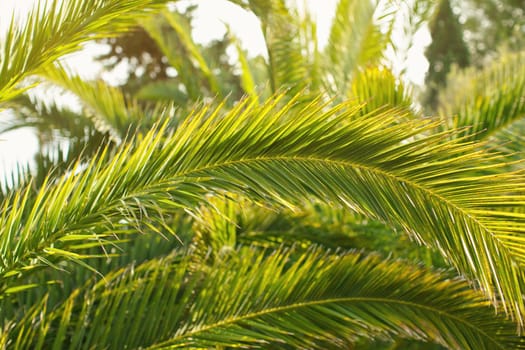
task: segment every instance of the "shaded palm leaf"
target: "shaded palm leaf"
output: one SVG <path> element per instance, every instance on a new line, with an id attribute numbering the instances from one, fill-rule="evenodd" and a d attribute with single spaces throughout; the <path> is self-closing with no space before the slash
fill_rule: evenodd
<path id="1" fill-rule="evenodd" d="M 447 267 L 443 259 L 438 253 L 427 248 L 412 244 L 408 235 L 398 228 L 393 229 L 377 221 L 348 210 L 343 207 L 318 203 L 306 204 L 302 207 L 291 210 L 276 210 L 275 208 L 256 205 L 247 199 L 236 196 L 230 199 L 212 198 L 195 214 L 196 222 L 194 226 L 195 235 L 193 242 L 195 259 L 199 261 L 213 261 L 227 256 L 237 244 L 275 249 L 285 246 L 289 247 L 294 246 L 296 252 L 305 250 L 314 245 L 332 249 L 361 249 L 381 254 L 386 257 L 400 258 L 419 263 L 424 262 L 428 267 Z"/>
<path id="2" fill-rule="evenodd" d="M 174 258 L 160 259 L 112 273 L 103 281 L 77 290 L 59 307 L 46 311 L 45 302 L 26 314 L 4 337 L 10 337 L 16 349 L 61 348 L 204 348 L 220 346 L 242 346 L 246 348 L 271 348 L 276 347 L 338 349 L 352 344 L 362 338 L 379 339 L 406 338 L 438 343 L 452 349 L 516 349 L 524 347 L 524 341 L 516 335 L 514 323 L 494 315 L 491 307 L 463 281 L 450 279 L 447 275 L 400 263 L 354 253 L 333 254 L 315 248 L 295 261 L 289 251 L 261 252 L 243 248 L 239 254 L 203 273 L 191 273 L 184 269 L 188 264 L 174 263 Z"/>

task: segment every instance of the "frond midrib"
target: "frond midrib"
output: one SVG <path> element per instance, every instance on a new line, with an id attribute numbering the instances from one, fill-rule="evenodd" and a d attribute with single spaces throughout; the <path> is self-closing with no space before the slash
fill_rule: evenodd
<path id="1" fill-rule="evenodd" d="M 483 223 L 474 215 L 438 193 L 411 180 L 394 173 L 388 172 L 378 167 L 346 160 L 293 155 L 291 156 L 279 155 L 277 156 L 263 156 L 230 160 L 208 164 L 177 173 L 143 187 L 137 191 L 132 191 L 125 197 L 108 203 L 103 207 L 107 207 L 114 203 L 124 201 L 130 198 L 138 197 L 152 189 L 156 191 L 164 184 L 168 185 L 176 178 L 192 177 L 200 172 L 210 171 L 221 168 L 226 168 L 238 164 L 248 164 L 256 162 L 293 161 L 306 163 L 313 162 L 355 168 L 365 170 L 393 180 L 397 182 L 407 184 L 415 189 L 427 194 L 430 198 L 434 198 L 445 205 L 451 208 L 473 223 L 481 228 L 499 248 L 506 252 L 506 257 L 513 257 L 512 253 L 500 239 Z M 67 227 L 50 234 L 48 239 L 41 242 L 35 249 L 24 255 L 28 256 L 32 256 L 45 249 L 59 237 L 64 236 L 68 234 Z M 13 267 L 20 264 L 16 264 L 10 267 L 6 266 L 5 271 L 12 270 Z M 94 212 L 90 214 L 96 216 L 99 212 Z"/>
<path id="2" fill-rule="evenodd" d="M 340 166 L 356 168 L 372 172 L 394 180 L 400 183 L 403 183 L 423 192 L 443 203 L 448 207 L 451 207 L 459 213 L 468 218 L 478 225 L 496 241 L 499 241 L 488 227 L 484 224 L 475 216 L 467 212 L 467 210 L 459 206 L 455 203 L 429 188 L 421 185 L 411 180 L 393 173 L 390 173 L 378 167 L 370 166 L 365 164 L 344 160 L 338 160 L 327 158 L 310 157 L 300 156 L 266 156 L 251 158 L 247 158 L 232 160 L 221 163 L 217 163 L 211 164 L 179 173 L 174 177 L 191 177 L 191 174 L 238 164 L 248 164 L 253 162 L 268 161 L 266 162 L 279 161 L 288 161 L 311 162 L 326 163 Z"/>
<path id="3" fill-rule="evenodd" d="M 262 310 L 246 314 L 239 317 L 230 317 L 220 321 L 205 326 L 177 336 L 168 340 L 150 346 L 149 349 L 165 346 L 172 344 L 178 340 L 182 340 L 200 333 L 223 327 L 247 320 L 275 313 L 290 311 L 298 309 L 321 305 L 347 303 L 363 302 L 392 304 L 411 307 L 427 311 L 441 315 L 447 318 L 452 319 L 481 334 L 498 348 L 504 350 L 505 348 L 495 339 L 494 339 L 482 329 L 472 324 L 461 318 L 440 309 L 434 308 L 430 306 L 402 300 L 374 297 L 342 297 L 340 298 L 331 298 L 319 300 L 304 301 L 283 306 L 272 307 Z"/>
<path id="4" fill-rule="evenodd" d="M 174 178 L 179 178 L 189 177 L 197 173 L 240 164 L 249 164 L 255 162 L 289 161 L 310 162 L 326 163 L 340 166 L 356 168 L 372 172 L 410 186 L 425 193 L 441 202 L 447 206 L 452 208 L 462 215 L 470 220 L 480 227 L 495 241 L 499 243 L 502 248 L 506 249 L 506 246 L 496 237 L 494 233 L 481 222 L 474 215 L 470 214 L 463 208 L 438 193 L 411 180 L 393 173 L 388 172 L 380 168 L 360 163 L 353 162 L 345 160 L 337 160 L 326 158 L 299 156 L 286 156 L 281 155 L 277 156 L 265 156 L 250 158 L 245 158 L 225 161 L 225 162 L 209 164 L 178 173 L 163 181 L 156 182 L 153 186 L 146 186 L 142 191 L 132 192 L 126 197 L 133 198 L 139 196 L 144 192 L 148 192 L 148 188 L 162 186 L 163 183 L 171 183 Z M 50 240 L 43 241 L 40 247 L 37 251 L 49 246 L 49 243 L 55 241 L 57 233 L 49 235 Z M 125 200 L 126 198 L 119 198 L 118 201 Z M 91 214 L 96 215 L 96 213 Z"/>

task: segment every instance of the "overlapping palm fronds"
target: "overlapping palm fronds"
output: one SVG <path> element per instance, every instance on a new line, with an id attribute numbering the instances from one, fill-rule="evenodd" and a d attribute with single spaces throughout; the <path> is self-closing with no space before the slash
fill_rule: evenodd
<path id="1" fill-rule="evenodd" d="M 4 105 L 13 111 L 11 120 L 2 121 L 3 126 L 0 133 L 23 128 L 35 128 L 40 148 L 35 157 L 35 162 L 30 165 L 22 164 L 15 170 L 9 187 L 18 186 L 28 182 L 31 177 L 32 186 L 38 188 L 50 173 L 60 176 L 75 163 L 80 159 L 86 160 L 96 153 L 101 146 L 107 142 L 107 135 L 99 132 L 95 127 L 92 120 L 88 118 L 83 114 L 72 110 L 68 107 L 59 105 L 56 101 L 41 101 L 26 94 L 21 94 Z M 4 189 L 3 194 L 8 190 Z"/>
<path id="2" fill-rule="evenodd" d="M 74 162 L 65 158 L 66 169 L 8 192 L 0 203 L 0 346 L 15 348 L 198 348 L 215 347 L 339 349 L 368 341 L 412 340 L 439 344 L 450 349 L 524 349 L 524 342 L 516 330 L 525 327 L 525 218 L 518 208 L 523 208 L 525 179 L 520 171 L 508 172 L 508 157 L 487 151 L 473 140 L 484 132 L 470 133 L 451 127 L 437 133 L 440 123 L 417 118 L 405 89 L 389 71 L 376 68 L 388 43 L 393 19 L 390 12 L 378 10 L 379 3 L 340 0 L 330 42 L 324 53 L 315 44 L 315 23 L 296 19 L 285 1 L 233 0 L 259 16 L 268 46 L 267 76 L 275 96 L 257 95 L 258 83 L 247 56 L 241 64 L 248 99 L 198 105 L 178 124 L 168 103 L 147 111 L 134 100 L 101 82 L 88 83 L 52 64 L 60 56 L 78 48 L 83 41 L 120 30 L 147 11 L 158 8 L 161 0 L 100 0 L 56 2 L 35 11 L 26 26 L 10 28 L 1 58 L 0 101 L 6 107 L 22 90 L 23 78 L 37 74 L 75 93 L 90 112 L 83 120 L 100 122 L 77 125 L 79 136 L 86 127 L 102 136 L 108 125 L 115 143 L 99 142 L 100 149 Z M 293 210 L 320 205 L 323 218 L 346 211 L 356 213 L 354 224 L 369 229 L 377 225 L 403 231 L 413 239 L 438 251 L 463 277 L 361 253 L 304 248 L 317 240 L 302 235 L 294 249 L 290 238 L 270 232 L 272 223 L 262 222 L 257 235 L 243 234 L 230 201 L 241 199 L 276 210 Z M 175 36 L 162 37 L 163 27 L 153 20 L 143 21 L 166 52 L 173 45 L 182 46 L 188 57 L 168 57 L 188 86 L 180 87 L 181 101 L 196 101 L 212 95 L 225 96 L 223 86 L 178 15 L 162 14 Z M 514 104 L 507 96 L 520 96 L 516 77 L 496 100 L 497 108 L 488 103 L 480 117 L 469 109 L 462 125 L 467 126 L 472 115 L 479 121 L 496 117 L 488 136 L 519 118 L 520 100 Z M 190 247 L 173 248 L 180 232 Z M 15 40 L 36 39 L 34 46 L 15 45 Z M 172 237 L 168 243 L 147 238 L 153 234 Z M 319 232 L 331 220 L 317 220 Z M 117 256 L 122 248 L 129 249 L 129 256 Z M 144 233 L 135 245 L 127 241 Z M 57 283 L 34 292 L 27 289 Z M 349 94 L 355 98 L 345 102 L 338 101 Z M 60 278 L 61 271 L 72 272 L 71 276 Z M 105 274 L 103 279 L 93 276 L 96 272 Z M 49 163 L 62 163 L 50 157 Z"/>
<path id="3" fill-rule="evenodd" d="M 394 22 L 393 9 L 383 9 L 379 2 L 374 0 L 367 1 L 347 0 L 342 0 L 338 2 L 334 20 L 331 29 L 328 45 L 326 49 L 327 60 L 325 69 L 330 73 L 331 95 L 347 92 L 351 81 L 358 68 L 368 65 L 377 65 L 383 56 L 387 46 L 390 42 L 390 33 Z"/>
<path id="4" fill-rule="evenodd" d="M 169 86 L 171 93 L 173 99 L 178 99 L 182 102 L 195 102 L 199 100 L 204 96 L 215 96 L 220 97 L 226 93 L 222 91 L 216 77 L 212 73 L 208 63 L 197 46 L 192 39 L 189 25 L 186 18 L 184 18 L 178 14 L 165 9 L 160 15 L 142 20 L 140 23 L 151 37 L 153 38 L 166 57 L 171 66 L 176 69 L 179 80 L 177 84 L 169 84 L 169 81 L 163 82 L 154 82 L 142 89 L 144 90 L 151 89 L 162 84 Z M 145 92 L 139 92 L 139 94 L 145 95 Z"/>
<path id="5" fill-rule="evenodd" d="M 282 94 L 259 108 L 244 102 L 222 116 L 220 110 L 200 110 L 190 117 L 165 141 L 163 128 L 151 130 L 136 146 L 132 142 L 123 146 L 108 164 L 94 158 L 84 171 L 66 176 L 56 184 L 44 186 L 34 202 L 28 202 L 22 190 L 3 204 L 4 210 L 0 223 L 3 263 L 0 267 L 5 292 L 9 290 L 9 278 L 15 274 L 23 274 L 37 265 L 30 263 L 35 256 L 45 263 L 56 258 L 81 258 L 68 250 L 79 241 L 91 240 L 94 245 L 103 244 L 115 234 L 131 226 L 144 224 L 151 229 L 156 221 L 162 225 L 162 208 L 196 208 L 209 193 L 240 193 L 252 199 L 287 206 L 295 206 L 310 198 L 342 205 L 403 228 L 422 241 L 439 249 L 445 257 L 461 271 L 473 278 L 498 307 L 502 307 L 518 320 L 522 320 L 523 265 L 525 261 L 519 244 L 523 238 L 523 220 L 520 215 L 499 212 L 497 206 L 522 205 L 524 197 L 512 192 L 524 185 L 522 177 L 512 173 L 507 174 L 471 176 L 474 172 L 502 166 L 472 145 L 444 140 L 449 134 L 440 134 L 413 139 L 436 126 L 423 121 L 395 123 L 397 110 L 390 110 L 358 117 L 359 106 L 343 104 L 327 110 L 325 104 L 314 101 L 300 110 L 295 110 L 293 101 L 281 105 Z"/>
<path id="6" fill-rule="evenodd" d="M 251 69 L 251 60 L 247 58 L 241 48 L 237 47 L 239 53 L 241 85 L 245 93 L 255 98 L 258 93 L 268 85 L 271 94 L 288 88 L 290 98 L 302 90 L 307 101 L 306 91 L 313 96 L 322 93 L 332 96 L 344 96 L 349 92 L 351 83 L 359 69 L 369 66 L 374 67 L 380 64 L 386 48 L 390 42 L 391 30 L 394 20 L 393 13 L 389 3 L 381 4 L 375 1 L 341 1 L 338 6 L 329 44 L 324 50 L 317 45 L 317 26 L 310 13 L 305 9 L 301 11 L 282 0 L 271 1 L 230 1 L 246 9 L 252 11 L 260 21 L 268 56 L 265 62 L 265 71 L 262 78 L 257 76 Z M 154 99 L 154 92 L 163 97 L 171 96 L 183 102 L 184 96 L 191 101 L 197 100 L 202 94 L 207 95 L 209 90 L 217 96 L 225 96 L 221 82 L 216 80 L 210 73 L 209 66 L 193 41 L 184 20 L 177 13 L 165 10 L 161 16 L 140 22 L 158 45 L 180 77 L 183 87 L 165 82 L 156 82 L 145 87 L 139 94 Z M 181 55 L 181 46 L 187 54 Z"/>
<path id="7" fill-rule="evenodd" d="M 69 73 L 61 64 L 48 66 L 40 71 L 39 76 L 49 83 L 60 87 L 66 91 L 74 94 L 82 107 L 82 111 L 72 111 L 68 106 L 60 106 L 55 102 L 41 102 L 25 95 L 20 95 L 5 105 L 12 108 L 15 112 L 12 120 L 8 122 L 2 132 L 25 127 L 33 127 L 37 129 L 41 149 L 35 157 L 33 186 L 39 186 L 49 173 L 60 176 L 78 162 L 86 162 L 102 148 L 109 145 L 113 146 L 121 143 L 123 139 L 138 132 L 147 132 L 157 119 L 169 119 L 172 128 L 179 121 L 174 117 L 175 110 L 173 104 L 168 102 L 145 105 L 141 105 L 133 98 L 124 96 L 120 89 L 109 85 L 100 80 L 90 82 L 82 80 L 79 76 Z M 21 181 L 29 176 L 30 172 L 19 168 L 16 175 Z"/>
<path id="8" fill-rule="evenodd" d="M 310 348 L 339 349 L 363 338 L 374 339 L 406 338 L 433 342 L 455 349 L 516 349 L 525 347 L 522 339 L 515 335 L 514 324 L 500 317 L 495 317 L 489 305 L 463 281 L 450 279 L 446 274 L 440 274 L 398 262 L 355 253 L 331 254 L 317 248 L 297 258 L 291 250 L 279 250 L 266 253 L 244 247 L 228 259 L 212 265 L 206 272 L 190 272 L 187 261 L 172 256 L 119 270 L 106 276 L 106 281 L 91 283 L 77 290 L 62 304 L 54 308 L 38 307 L 30 311 L 10 331 L 18 336 L 11 341 L 16 349 L 63 348 L 89 349 L 94 346 L 108 348 L 204 348 L 216 346 L 242 346 L 248 348 Z"/>
<path id="9" fill-rule="evenodd" d="M 351 211 L 343 207 L 330 205 L 320 202 L 306 203 L 301 207 L 296 207 L 291 210 L 280 210 L 255 204 L 246 199 L 235 197 L 228 200 L 218 200 L 211 198 L 196 215 L 193 244 L 200 253 L 193 254 L 199 259 L 215 259 L 216 255 L 227 254 L 238 244 L 247 245 L 267 249 L 276 249 L 280 247 L 294 247 L 296 252 L 314 245 L 330 249 L 360 249 L 372 251 L 385 257 L 392 257 L 417 263 L 424 262 L 427 266 L 442 267 L 447 266 L 441 256 L 434 250 L 414 244 L 406 233 L 396 227 L 392 228 L 367 216 Z"/>
<path id="10" fill-rule="evenodd" d="M 290 93 L 292 95 L 309 87 L 311 81 L 316 78 L 313 74 L 315 71 L 310 72 L 307 53 L 305 52 L 300 40 L 300 21 L 297 20 L 299 14 L 285 5 L 285 1 L 279 0 L 272 0 L 272 8 L 261 13 L 257 13 L 258 7 L 251 7 L 261 20 L 261 27 L 264 35 L 268 53 L 268 73 L 272 92 L 276 92 L 278 89 L 285 88 L 291 89 Z"/>

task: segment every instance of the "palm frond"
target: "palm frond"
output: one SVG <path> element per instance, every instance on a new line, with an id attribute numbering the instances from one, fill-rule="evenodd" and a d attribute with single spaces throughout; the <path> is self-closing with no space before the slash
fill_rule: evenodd
<path id="1" fill-rule="evenodd" d="M 98 283 L 90 284 L 76 291 L 59 307 L 46 310 L 46 301 L 29 311 L 4 337 L 11 339 L 13 347 L 18 349 L 65 348 L 89 349 L 94 347 L 111 348 L 204 348 L 220 346 L 242 346 L 246 348 L 266 348 L 270 347 L 336 349 L 351 345 L 359 339 L 394 339 L 405 338 L 437 343 L 451 349 L 519 349 L 525 346 L 523 339 L 516 335 L 514 323 L 493 314 L 493 310 L 480 294 L 473 292 L 465 282 L 415 266 L 356 253 L 331 254 L 319 249 L 312 249 L 298 259 L 288 250 L 262 252 L 245 248 L 226 261 L 216 264 L 208 272 L 193 273 L 187 269 L 188 263 L 174 261 L 174 257 L 156 260 L 114 272 Z"/>
<path id="2" fill-rule="evenodd" d="M 400 80 L 396 78 L 390 70 L 385 67 L 374 67 L 370 66 L 356 72 L 351 82 L 349 90 L 349 97 L 357 100 L 367 102 L 361 113 L 365 114 L 383 107 L 388 107 L 392 108 L 396 107 L 404 110 L 408 115 L 413 116 L 417 115 L 414 106 L 409 89 Z"/>
<path id="3" fill-rule="evenodd" d="M 51 0 L 45 3 L 40 2 L 31 12 L 24 24 L 17 24 L 13 16 L 4 40 L 0 44 L 0 103 L 9 100 L 25 89 L 19 86 L 23 79 L 68 53 L 78 50 L 84 42 L 105 36 L 109 36 L 124 30 L 136 20 L 154 9 L 159 8 L 167 2 L 162 0 L 73 0 L 64 2 L 60 0 Z M 26 45 L 20 45 L 20 43 L 31 43 Z"/>
<path id="4" fill-rule="evenodd" d="M 441 114 L 447 121 L 449 127 L 466 127 L 462 134 L 474 139 L 483 139 L 492 138 L 494 143 L 505 144 L 505 133 L 512 132 L 513 124 L 522 121 L 525 116 L 525 51 L 512 54 L 507 54 L 483 69 L 478 71 L 473 68 L 467 69 L 461 72 L 452 72 L 446 89 L 440 96 Z"/>
<path id="5" fill-rule="evenodd" d="M 184 23 L 183 16 L 175 12 L 163 11 L 162 14 L 166 18 L 167 22 L 175 31 L 180 41 L 191 60 L 195 61 L 199 72 L 204 76 L 212 94 L 219 98 L 224 98 L 223 92 L 214 74 L 211 70 L 205 58 L 198 47 L 193 40 L 191 34 L 191 28 L 190 28 L 181 24 Z"/>
<path id="6" fill-rule="evenodd" d="M 68 107 L 59 105 L 56 101 L 43 101 L 27 94 L 21 94 L 4 105 L 11 110 L 13 116 L 12 120 L 2 122 L 1 133 L 28 127 L 35 128 L 40 142 L 44 144 L 54 139 L 54 135 L 70 139 L 85 139 L 90 137 L 94 137 L 97 132 L 94 127 L 92 120 L 79 113 L 72 110 Z"/>
<path id="7" fill-rule="evenodd" d="M 256 101 L 259 101 L 259 94 L 260 94 L 257 90 L 257 84 L 255 80 L 255 77 L 251 70 L 247 54 L 242 48 L 238 39 L 231 33 L 228 27 L 228 34 L 232 39 L 235 45 L 241 72 L 240 74 L 241 84 L 245 94 Z"/>
<path id="8" fill-rule="evenodd" d="M 87 82 L 76 75 L 69 74 L 66 69 L 59 65 L 49 65 L 40 75 L 50 82 L 61 87 L 74 94 L 79 98 L 81 103 L 87 107 L 86 116 L 92 120 L 93 127 L 101 134 L 109 134 L 113 142 L 120 143 L 129 133 L 133 133 L 137 130 L 148 130 L 155 122 L 154 118 L 162 118 L 163 114 L 173 114 L 174 110 L 173 104 L 165 103 L 159 103 L 153 106 L 147 107 L 143 107 L 135 99 L 124 96 L 123 92 L 118 88 L 110 86 L 101 80 L 91 82 Z"/>
<path id="9" fill-rule="evenodd" d="M 56 101 L 41 101 L 26 94 L 22 94 L 9 101 L 6 105 L 12 113 L 12 120 L 6 122 L 0 133 L 21 128 L 31 127 L 35 129 L 40 146 L 34 157 L 34 161 L 29 164 L 21 164 L 13 172 L 9 182 L 10 186 L 2 191 L 2 199 L 13 189 L 26 185 L 30 182 L 32 187 L 37 190 L 48 177 L 56 178 L 61 176 L 69 170 L 78 162 L 85 162 L 109 142 L 109 135 L 98 131 L 92 119 L 81 113 L 72 110 L 68 107 L 59 105 Z"/>
<path id="10" fill-rule="evenodd" d="M 67 144 L 58 142 L 46 145 L 35 154 L 33 162 L 26 164 L 19 164 L 2 180 L 0 195 L 0 200 L 4 200 L 12 194 L 12 192 L 27 187 L 31 188 L 33 192 L 37 192 L 44 183 L 61 177 L 73 168 L 75 164 L 87 162 L 89 158 L 98 152 L 109 141 L 103 136 L 98 139 L 97 134 L 94 138 L 88 141 L 84 140 L 71 140 Z"/>
<path id="11" fill-rule="evenodd" d="M 297 249 L 305 249 L 313 245 L 333 249 L 357 249 L 367 251 L 372 251 L 385 257 L 390 257 L 424 264 L 430 267 L 447 267 L 441 255 L 435 250 L 413 244 L 407 234 L 402 229 L 389 227 L 382 223 L 369 217 L 350 211 L 343 207 L 331 206 L 321 203 L 308 204 L 301 208 L 277 211 L 272 208 L 266 208 L 237 200 L 235 206 L 237 213 L 235 224 L 237 239 L 240 244 L 276 249 L 283 246 L 293 246 Z"/>
<path id="12" fill-rule="evenodd" d="M 276 210 L 276 208 L 257 205 L 245 198 L 234 195 L 231 199 L 213 197 L 195 213 L 194 236 L 192 244 L 193 255 L 198 263 L 214 261 L 225 257 L 239 244 L 267 249 L 277 249 L 281 247 L 294 247 L 296 251 L 304 251 L 313 245 L 330 249 L 360 249 L 366 251 L 372 251 L 385 257 L 391 257 L 424 264 L 428 266 L 445 268 L 447 265 L 437 251 L 413 244 L 408 235 L 398 228 L 391 228 L 382 223 L 341 207 L 317 202 L 305 204 L 292 210 Z M 202 269 L 202 264 L 197 268 Z"/>
<path id="13" fill-rule="evenodd" d="M 218 259 L 223 260 L 229 256 L 229 254 L 235 250 L 238 243 L 237 232 L 237 215 L 238 207 L 233 200 L 222 197 L 210 198 L 197 212 L 195 216 L 196 220 L 193 226 L 194 235 L 191 249 L 193 260 L 196 264 L 196 268 L 201 269 L 207 264 L 212 263 Z"/>
<path id="14" fill-rule="evenodd" d="M 335 16 L 331 29 L 328 44 L 325 50 L 326 60 L 326 70 L 331 74 L 328 85 L 335 94 L 346 93 L 352 78 L 357 68 L 370 64 L 375 66 L 379 63 L 390 40 L 391 28 L 394 22 L 393 10 L 389 8 L 383 8 L 377 0 L 340 0 L 337 5 Z M 387 27 L 386 33 L 382 27 Z"/>
<path id="15" fill-rule="evenodd" d="M 325 74 L 322 69 L 323 67 L 323 56 L 320 50 L 319 43 L 317 36 L 318 29 L 316 21 L 311 13 L 306 8 L 297 14 L 298 22 L 298 36 L 299 44 L 302 49 L 306 60 L 305 62 L 308 73 L 308 88 L 312 94 L 317 94 L 321 92 L 326 92 L 325 83 Z"/>
<path id="16" fill-rule="evenodd" d="M 301 23 L 297 9 L 292 9 L 282 0 L 273 0 L 262 6 L 259 1 L 249 1 L 251 10 L 257 15 L 261 22 L 261 26 L 265 40 L 268 53 L 268 68 L 272 93 L 276 92 L 280 89 L 290 89 L 290 95 L 296 94 L 300 91 L 304 91 L 310 85 L 311 79 L 309 72 L 309 63 L 300 39 L 301 29 Z"/>
<path id="17" fill-rule="evenodd" d="M 144 84 L 134 95 L 135 98 L 142 101 L 165 102 L 171 102 L 177 106 L 184 107 L 188 105 L 188 96 L 184 88 L 181 87 L 180 81 L 173 79 L 168 79 L 164 80 Z"/>
<path id="18" fill-rule="evenodd" d="M 67 250 L 78 240 L 107 240 L 127 227 L 155 222 L 162 224 L 162 211 L 174 207 L 191 210 L 206 201 L 206 195 L 237 193 L 256 201 L 294 207 L 314 198 L 329 204 L 336 203 L 404 229 L 420 241 L 434 247 L 461 272 L 473 279 L 498 308 L 503 308 L 522 324 L 525 255 L 522 246 L 525 221 L 522 215 L 497 209 L 501 206 L 521 206 L 525 200 L 517 191 L 525 186 L 523 176 L 518 173 L 485 174 L 483 170 L 504 168 L 504 158 L 481 151 L 473 144 L 449 139 L 450 132 L 421 137 L 437 125 L 417 119 L 399 122 L 398 110 L 384 110 L 359 117 L 360 106 L 348 102 L 331 108 L 317 100 L 298 108 L 295 99 L 283 104 L 284 95 L 279 95 L 260 107 L 244 100 L 223 116 L 220 109 L 202 108 L 187 118 L 173 134 L 165 139 L 165 128 L 156 129 L 120 148 L 110 163 L 102 162 L 100 157 L 52 185 L 43 186 L 34 202 L 27 202 L 26 191 L 19 191 L 3 203 L 0 219 L 0 272 L 5 288 L 9 276 L 25 273 L 36 256 L 42 260 L 80 258 Z M 151 221 L 139 220 L 146 215 Z"/>
<path id="19" fill-rule="evenodd" d="M 153 16 L 141 20 L 140 23 L 151 37 L 153 38 L 167 59 L 169 63 L 177 72 L 177 76 L 180 80 L 179 85 L 175 87 L 182 95 L 186 95 L 189 102 L 195 102 L 200 100 L 205 96 L 211 97 L 222 94 L 216 79 L 198 48 L 191 38 L 188 20 L 175 13 L 166 10 L 161 15 Z"/>
<path id="20" fill-rule="evenodd" d="M 0 300 L 1 315 L 3 320 L 18 320 L 35 305 L 36 305 L 45 297 L 48 308 L 53 308 L 63 302 L 78 288 L 93 280 L 103 280 L 106 276 L 114 271 L 132 264 L 141 264 L 152 259 L 157 259 L 179 252 L 182 246 L 189 246 L 193 237 L 192 226 L 192 219 L 182 211 L 173 211 L 166 214 L 165 220 L 172 230 L 177 232 L 177 237 L 166 235 L 152 234 L 152 230 L 144 228 L 142 232 L 137 231 L 127 235 L 119 242 L 108 241 L 104 248 L 106 252 L 103 258 L 85 259 L 89 266 L 83 266 L 73 261 L 60 261 L 57 265 L 59 269 L 43 269 L 24 278 L 17 279 L 17 285 L 24 288 Z M 87 241 L 77 244 L 75 251 L 86 256 L 100 256 L 100 244 L 94 244 Z"/>

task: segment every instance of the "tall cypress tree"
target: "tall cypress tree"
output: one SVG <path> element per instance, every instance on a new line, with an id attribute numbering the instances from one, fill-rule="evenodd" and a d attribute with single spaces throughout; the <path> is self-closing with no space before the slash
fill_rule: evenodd
<path id="1" fill-rule="evenodd" d="M 437 7 L 435 14 L 429 24 L 429 28 L 432 39 L 431 43 L 425 51 L 425 55 L 429 62 L 429 69 L 425 78 L 426 88 L 426 93 L 423 104 L 433 111 L 437 107 L 438 95 L 439 89 L 443 88 L 446 84 L 446 79 L 452 65 L 456 64 L 461 67 L 468 66 L 470 61 L 468 48 L 463 38 L 463 34 L 461 26 L 456 15 L 453 12 L 449 0 L 441 0 Z"/>

